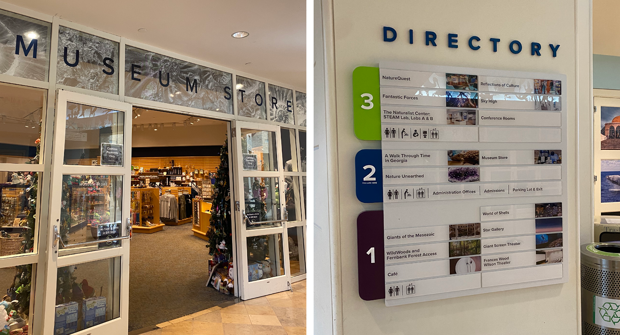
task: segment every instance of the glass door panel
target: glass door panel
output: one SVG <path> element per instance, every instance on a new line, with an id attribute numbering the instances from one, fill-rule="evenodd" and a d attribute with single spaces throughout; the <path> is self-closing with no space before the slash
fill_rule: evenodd
<path id="1" fill-rule="evenodd" d="M 250 129 L 241 129 L 241 152 L 243 156 L 243 171 L 282 171 L 278 164 L 276 133 L 272 131 L 266 131 Z"/>
<path id="2" fill-rule="evenodd" d="M 246 300 L 290 289 L 289 245 L 286 224 L 286 184 L 284 178 L 280 127 L 252 123 L 236 122 L 234 135 L 234 157 L 236 185 L 237 205 L 236 226 L 239 256 L 238 261 L 240 265 L 240 298 Z"/>
<path id="3" fill-rule="evenodd" d="M 249 274 L 248 279 L 250 282 L 286 275 L 284 263 L 283 251 L 282 234 L 275 234 L 271 235 L 264 235 L 247 237 L 247 248 L 248 270 Z"/>
<path id="4" fill-rule="evenodd" d="M 129 164 L 131 157 L 131 122 L 125 122 L 125 116 L 131 112 L 131 104 L 59 90 L 57 102 L 57 118 L 54 134 L 54 147 L 50 209 L 50 228 L 44 310 L 54 312 L 45 315 L 43 334 L 77 334 L 81 335 L 126 334 L 128 329 L 129 240 L 131 235 L 130 212 L 130 189 L 131 173 Z"/>
<path id="5" fill-rule="evenodd" d="M 104 248 L 116 247 L 120 246 L 119 242 L 105 242 L 93 245 L 83 243 L 114 238 L 119 238 L 122 224 L 123 182 L 123 176 L 101 175 L 62 175 L 62 200 L 60 233 L 62 242 L 59 247 L 63 249 L 74 249 L 82 247 L 82 251 L 100 250 Z M 68 253 L 60 252 L 61 256 Z"/>
<path id="6" fill-rule="evenodd" d="M 67 102 L 67 110 L 65 136 L 64 165 L 111 166 L 123 166 L 123 158 L 124 128 L 125 112 L 71 102 Z"/>
<path id="7" fill-rule="evenodd" d="M 279 195 L 279 178 L 243 177 L 245 210 L 247 229 L 256 229 L 282 226 L 282 216 Z"/>

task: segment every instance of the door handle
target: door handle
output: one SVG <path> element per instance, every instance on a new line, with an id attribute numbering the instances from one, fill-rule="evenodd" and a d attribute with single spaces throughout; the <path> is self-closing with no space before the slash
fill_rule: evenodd
<path id="1" fill-rule="evenodd" d="M 132 237 L 132 227 L 130 223 L 130 218 L 128 218 L 128 222 L 126 229 L 126 235 L 120 237 L 114 238 L 83 242 L 71 244 L 65 244 L 61 237 L 59 230 L 57 225 L 54 226 L 53 231 L 53 239 L 54 237 L 53 245 L 56 252 L 59 247 L 68 248 L 72 247 L 103 243 L 107 242 L 111 242 L 125 240 L 130 240 Z"/>

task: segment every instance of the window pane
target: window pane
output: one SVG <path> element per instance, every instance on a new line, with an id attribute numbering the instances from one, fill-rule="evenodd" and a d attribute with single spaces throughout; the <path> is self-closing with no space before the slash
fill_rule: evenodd
<path id="1" fill-rule="evenodd" d="M 2 292 L 3 298 L 0 305 L 5 308 L 0 308 L 0 334 L 33 334 L 27 330 L 32 323 L 32 318 L 30 312 L 32 285 L 36 276 L 33 273 L 33 268 L 31 264 L 20 266 L 0 269 L 0 291 Z"/>
<path id="2" fill-rule="evenodd" d="M 277 152 L 276 133 L 274 132 L 246 129 L 241 129 L 241 140 L 243 159 L 243 169 L 247 171 L 278 171 Z"/>
<path id="3" fill-rule="evenodd" d="M 241 116 L 266 120 L 266 108 L 265 83 L 263 82 L 243 77 L 237 76 L 236 86 L 237 92 L 238 114 Z"/>
<path id="4" fill-rule="evenodd" d="M 35 231 L 37 228 L 36 221 L 38 189 L 39 181 L 39 173 L 33 172 L 14 172 L 0 171 L 0 256 L 8 256 L 18 254 L 33 252 Z"/>
<path id="5" fill-rule="evenodd" d="M 49 55 L 49 50 L 51 23 L 41 21 L 17 14 L 0 10 L 0 25 L 2 28 L 0 43 L 0 74 L 4 74 L 24 78 L 42 81 L 48 81 Z M 16 45 L 19 46 L 19 54 L 15 55 Z"/>
<path id="6" fill-rule="evenodd" d="M 260 222 L 281 220 L 278 178 L 246 177 L 244 182 L 245 215 L 247 216 L 246 223 L 246 229 L 254 229 L 267 228 L 281 226 L 281 222 L 260 223 Z"/>
<path id="7" fill-rule="evenodd" d="M 232 74 L 180 60 L 126 45 L 125 62 L 125 94 L 131 97 L 189 107 L 225 113 L 233 115 L 232 92 Z"/>
<path id="8" fill-rule="evenodd" d="M 273 85 L 269 85 L 269 105 L 270 110 L 269 121 L 278 122 L 289 124 L 294 124 L 293 101 L 293 90 Z"/>
<path id="9" fill-rule="evenodd" d="M 297 163 L 297 151 L 295 130 L 293 129 L 281 128 L 282 154 L 284 165 L 284 171 L 293 172 L 298 172 Z"/>
<path id="10" fill-rule="evenodd" d="M 306 132 L 304 131 L 299 131 L 300 150 L 301 166 L 301 170 L 302 172 L 306 172 Z"/>
<path id="11" fill-rule="evenodd" d="M 57 83 L 64 85 L 107 93 L 118 94 L 118 83 L 119 73 L 118 69 L 119 59 L 119 43 L 106 39 L 61 26 L 59 27 L 59 36 L 57 68 Z"/>
<path id="12" fill-rule="evenodd" d="M 299 213 L 297 209 L 297 197 L 299 186 L 298 177 L 287 176 L 285 177 L 286 187 L 285 193 L 286 201 L 286 209 L 288 216 L 287 221 L 298 221 L 301 219 L 298 217 Z"/>
<path id="13" fill-rule="evenodd" d="M 300 126 L 306 127 L 306 93 L 300 92 L 295 92 L 296 94 L 296 103 L 295 107 L 297 124 Z"/>
<path id="14" fill-rule="evenodd" d="M 123 195 L 122 176 L 90 175 L 63 175 L 62 194 L 61 223 L 60 232 L 64 244 L 71 244 L 108 239 L 118 237 L 122 226 L 122 199 Z M 78 251 L 91 251 L 104 248 L 121 246 L 119 241 L 102 243 Z"/>
<path id="15" fill-rule="evenodd" d="M 35 89 L 21 86 L 5 84 L 0 84 L 0 163 L 15 163 L 19 164 L 28 163 L 41 163 L 37 156 L 41 134 L 42 111 L 46 108 L 46 102 L 47 90 Z"/>
<path id="16" fill-rule="evenodd" d="M 289 253 L 291 276 L 297 276 L 306 273 L 305 262 L 305 244 L 303 231 L 303 227 L 294 227 L 292 228 L 288 228 L 288 233 Z"/>
<path id="17" fill-rule="evenodd" d="M 102 260 L 59 268 L 57 272 L 57 288 L 55 314 L 54 334 L 71 334 L 120 317 L 120 290 L 121 280 L 120 276 L 121 264 L 120 256 L 115 258 Z"/>
<path id="18" fill-rule="evenodd" d="M 282 234 L 276 234 L 272 235 L 267 235 L 251 237 L 247 238 L 248 273 L 250 282 L 285 275 L 283 247 L 282 240 Z"/>
<path id="19" fill-rule="evenodd" d="M 98 165 L 123 166 L 124 122 L 125 113 L 109 109 L 96 107 L 69 102 L 67 103 L 67 114 L 65 142 L 64 164 L 69 165 Z"/>

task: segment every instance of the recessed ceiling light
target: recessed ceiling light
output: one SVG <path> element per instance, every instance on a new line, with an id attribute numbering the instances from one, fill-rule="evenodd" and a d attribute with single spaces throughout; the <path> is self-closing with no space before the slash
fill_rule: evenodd
<path id="1" fill-rule="evenodd" d="M 237 90 L 239 90 L 243 88 L 245 86 L 242 84 L 237 84 L 236 87 Z"/>
<path id="2" fill-rule="evenodd" d="M 148 31 L 147 30 L 146 28 L 139 28 L 138 31 L 139 32 L 143 33 Z"/>
<path id="3" fill-rule="evenodd" d="M 249 33 L 245 31 L 239 31 L 232 34 L 232 37 L 235 38 L 239 39 L 244 38 L 249 36 Z"/>
<path id="4" fill-rule="evenodd" d="M 35 39 L 39 37 L 39 36 L 36 32 L 32 31 L 30 32 L 28 32 L 24 35 L 27 35 L 25 36 L 31 39 Z"/>

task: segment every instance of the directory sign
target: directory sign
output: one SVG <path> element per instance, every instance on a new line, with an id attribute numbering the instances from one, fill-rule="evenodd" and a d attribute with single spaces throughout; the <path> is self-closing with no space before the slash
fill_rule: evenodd
<path id="1" fill-rule="evenodd" d="M 382 61 L 379 68 L 357 67 L 354 74 L 355 129 L 359 139 L 381 140 L 381 181 L 372 189 L 382 188 L 381 196 L 364 196 L 359 199 L 382 199 L 384 220 L 384 288 L 386 305 L 390 306 L 467 295 L 566 282 L 568 276 L 566 242 L 567 167 L 564 156 L 567 152 L 567 125 L 564 75 L 436 66 Z M 362 179 L 356 184 L 370 191 L 370 185 Z"/>

